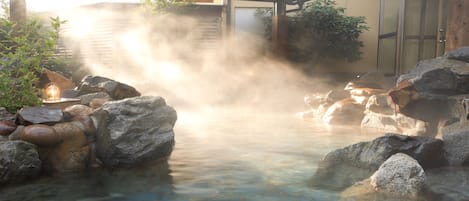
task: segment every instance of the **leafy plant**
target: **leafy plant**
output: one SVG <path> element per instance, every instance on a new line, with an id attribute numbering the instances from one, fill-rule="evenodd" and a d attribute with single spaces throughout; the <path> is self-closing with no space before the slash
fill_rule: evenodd
<path id="1" fill-rule="evenodd" d="M 288 58 L 292 61 L 304 64 L 310 68 L 320 63 L 330 60 L 339 60 L 351 62 L 361 59 L 361 53 L 360 48 L 363 47 L 363 42 L 359 40 L 360 34 L 369 29 L 365 21 L 365 17 L 345 16 L 345 8 L 337 7 L 335 0 L 313 0 L 305 4 L 305 8 L 288 17 L 288 24 Z M 264 23 L 266 23 L 267 27 L 271 27 L 271 21 L 264 18 Z M 266 34 L 267 38 L 271 38 L 271 31 L 267 29 Z M 262 13 L 262 11 L 257 12 Z"/>
<path id="2" fill-rule="evenodd" d="M 256 8 L 255 14 L 254 14 L 256 18 L 261 20 L 264 25 L 265 37 L 268 41 L 271 41 L 272 39 L 272 23 L 273 9 L 269 8 L 258 8 L 257 10 Z"/>
<path id="3" fill-rule="evenodd" d="M 177 13 L 184 12 L 185 9 L 191 6 L 192 7 L 193 5 L 191 0 L 143 0 L 143 4 L 146 9 L 154 13 L 160 14 L 165 13 Z"/>
<path id="4" fill-rule="evenodd" d="M 57 18 L 51 18 L 51 27 L 46 27 L 39 20 L 29 19 L 20 24 L 15 23 L 4 17 L 0 19 L 0 107 L 4 107 L 8 110 L 14 112 L 18 109 L 24 106 L 32 106 L 41 104 L 39 96 L 40 92 L 35 86 L 42 69 L 46 64 L 56 59 L 54 55 L 59 34 L 60 24 L 64 22 Z"/>

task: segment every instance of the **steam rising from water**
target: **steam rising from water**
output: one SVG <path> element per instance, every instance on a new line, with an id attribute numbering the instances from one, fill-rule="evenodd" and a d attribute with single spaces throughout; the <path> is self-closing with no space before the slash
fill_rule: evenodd
<path id="1" fill-rule="evenodd" d="M 234 34 L 226 35 L 211 48 L 203 48 L 197 41 L 204 36 L 198 28 L 199 22 L 196 18 L 185 16 L 166 15 L 155 17 L 144 16 L 136 12 L 130 15 L 108 10 L 87 10 L 67 11 L 59 15 L 68 20 L 66 26 L 70 28 L 65 33 L 67 45 L 81 51 L 85 65 L 90 68 L 92 74 L 109 77 L 134 86 L 145 95 L 160 95 L 166 98 L 168 103 L 178 108 L 195 109 L 212 108 L 218 106 L 239 110 L 240 108 L 250 111 L 261 109 L 272 111 L 297 111 L 303 109 L 302 97 L 308 92 L 321 90 L 323 85 L 304 76 L 295 70 L 287 63 L 276 60 L 266 54 L 263 48 L 264 42 L 257 37 L 246 34 Z M 103 49 L 109 52 L 105 55 L 98 51 Z M 99 49 L 95 47 L 99 42 Z M 104 32 L 109 35 L 104 37 Z"/>

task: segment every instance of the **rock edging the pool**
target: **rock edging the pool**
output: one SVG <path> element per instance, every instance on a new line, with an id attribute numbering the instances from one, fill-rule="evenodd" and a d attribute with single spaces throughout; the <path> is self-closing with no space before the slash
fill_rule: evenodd
<path id="1" fill-rule="evenodd" d="M 69 98 L 74 98 L 78 100 L 69 105 L 63 103 L 24 108 L 14 115 L 0 107 L 0 153 L 5 153 L 0 155 L 0 175 L 4 175 L 0 180 L 0 186 L 7 184 L 23 182 L 43 174 L 55 174 L 65 172 L 90 171 L 97 167 L 112 168 L 138 166 L 148 162 L 166 160 L 171 153 L 174 145 L 174 135 L 173 128 L 177 119 L 177 113 L 172 107 L 167 105 L 163 97 L 155 96 L 141 96 L 137 90 L 130 86 L 107 78 L 96 76 L 87 76 L 81 82 L 76 89 L 67 89 L 64 93 Z"/>
<path id="2" fill-rule="evenodd" d="M 441 167 L 447 165 L 447 161 L 444 156 L 443 141 L 438 139 L 423 137 L 416 137 L 394 134 L 388 134 L 367 142 L 362 142 L 329 152 L 319 163 L 317 171 L 313 177 L 312 182 L 313 186 L 335 189 L 343 189 L 352 185 L 357 182 L 370 177 L 380 166 L 384 162 L 390 157 L 397 153 L 404 153 L 412 157 L 420 163 L 424 169 Z"/>
<path id="3" fill-rule="evenodd" d="M 176 111 L 171 107 L 166 105 L 165 100 L 160 97 L 152 97 L 146 96 L 105 103 L 102 107 L 96 110 L 92 115 L 98 123 L 97 129 L 96 150 L 97 156 L 101 159 L 105 166 L 113 167 L 126 166 L 130 166 L 151 160 L 157 160 L 166 157 L 171 153 L 174 142 L 174 135 L 173 128 L 177 118 Z"/>
<path id="4" fill-rule="evenodd" d="M 329 152 L 320 162 L 317 170 L 310 182 L 314 188 L 322 188 L 343 191 L 341 196 L 345 200 L 427 200 L 425 196 L 441 196 L 425 183 L 425 172 L 432 168 L 469 166 L 469 59 L 469 47 L 465 47 L 449 52 L 444 56 L 419 62 L 416 67 L 406 74 L 401 75 L 393 87 L 385 86 L 386 80 L 382 74 L 376 73 L 370 73 L 354 81 L 348 83 L 344 89 L 332 91 L 324 96 L 313 99 L 308 95 L 304 100 L 313 109 L 305 114 L 320 117 L 327 123 L 332 124 L 352 123 L 359 126 L 363 129 L 405 134 L 387 134 L 371 141 L 358 143 Z M 447 200 L 433 198 L 429 200 Z"/>
<path id="5" fill-rule="evenodd" d="M 469 74 L 469 46 L 448 52 L 445 56 L 420 61 L 410 72 L 400 75 L 396 81 L 391 77 L 379 72 L 370 72 L 349 82 L 341 89 L 334 89 L 325 94 L 319 93 L 314 93 L 305 96 L 304 101 L 310 109 L 300 114 L 304 117 L 318 117 L 328 124 L 361 126 L 364 130 L 399 133 L 410 135 L 440 137 L 452 130 L 463 130 L 469 127 Z"/>
<path id="6" fill-rule="evenodd" d="M 442 140 L 429 137 L 417 136 L 409 136 L 390 133 L 367 142 L 361 142 L 342 148 L 331 151 L 320 161 L 316 172 L 310 181 L 312 187 L 316 188 L 343 191 L 341 195 L 344 200 L 371 200 L 385 197 L 389 197 L 404 200 L 425 200 L 425 196 L 436 194 L 426 185 L 425 171 L 436 168 L 454 166 L 465 166 L 469 160 L 469 152 L 465 142 L 469 141 L 469 135 L 465 132 L 455 133 Z"/>

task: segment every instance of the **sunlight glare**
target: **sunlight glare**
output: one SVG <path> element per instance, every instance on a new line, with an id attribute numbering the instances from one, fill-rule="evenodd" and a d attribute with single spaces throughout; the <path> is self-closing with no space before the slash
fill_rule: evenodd
<path id="1" fill-rule="evenodd" d="M 138 3 L 142 1 L 138 0 L 26 0 L 26 2 L 28 9 L 29 10 L 37 12 L 48 11 L 57 10 L 61 10 L 82 5 L 99 3 L 106 2 L 111 2 L 118 3 L 116 2 L 127 3 Z"/>

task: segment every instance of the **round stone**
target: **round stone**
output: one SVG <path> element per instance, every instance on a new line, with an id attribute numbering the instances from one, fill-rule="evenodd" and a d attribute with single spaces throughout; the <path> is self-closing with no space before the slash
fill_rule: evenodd
<path id="1" fill-rule="evenodd" d="M 9 135 L 14 131 L 16 130 L 17 126 L 15 123 L 7 121 L 0 121 L 0 135 L 4 136 L 8 136 Z"/>
<path id="2" fill-rule="evenodd" d="M 49 146 L 54 146 L 60 143 L 61 142 L 61 138 L 55 130 L 54 128 L 46 125 L 42 125 L 36 124 L 37 125 L 26 126 L 22 131 L 20 134 L 20 139 L 31 143 L 40 146 L 48 147 Z"/>
<path id="3" fill-rule="evenodd" d="M 104 98 L 96 98 L 92 100 L 91 100 L 90 104 L 89 102 L 91 108 L 95 109 L 100 107 L 105 103 L 110 101 L 110 99 Z"/>
<path id="4" fill-rule="evenodd" d="M 90 115 L 93 111 L 93 109 L 87 106 L 78 104 L 79 105 L 73 105 L 68 107 L 64 109 L 64 112 L 66 112 L 70 114 L 70 115 L 74 117 L 79 116 L 86 116 Z"/>

